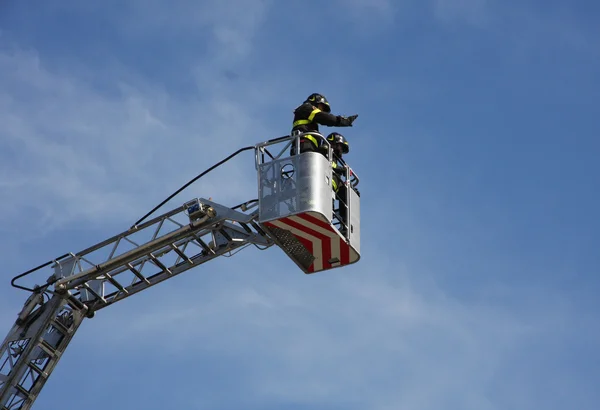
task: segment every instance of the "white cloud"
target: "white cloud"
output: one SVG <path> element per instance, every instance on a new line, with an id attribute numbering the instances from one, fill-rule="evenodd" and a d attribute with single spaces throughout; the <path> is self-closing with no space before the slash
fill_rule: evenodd
<path id="1" fill-rule="evenodd" d="M 396 271 L 393 284 L 384 277 L 385 266 L 379 266 L 368 274 L 364 265 L 352 273 L 340 271 L 315 277 L 307 277 L 293 271 L 281 276 L 281 267 L 227 273 L 227 280 L 213 282 L 201 274 L 195 279 L 187 278 L 191 286 L 178 290 L 176 295 L 166 289 L 155 295 L 154 304 L 141 312 L 131 305 L 126 310 L 102 312 L 87 335 L 85 343 L 100 343 L 106 348 L 124 350 L 134 349 L 138 356 L 168 344 L 170 351 L 185 355 L 190 365 L 204 357 L 244 357 L 244 372 L 253 376 L 244 380 L 261 402 L 305 402 L 314 406 L 344 398 L 350 402 L 359 402 L 375 409 L 401 408 L 430 409 L 448 408 L 448 402 L 465 409 L 501 409 L 486 398 L 486 391 L 494 385 L 493 375 L 499 366 L 506 365 L 512 351 L 555 324 L 551 321 L 539 321 L 537 314 L 518 305 L 507 307 L 469 303 L 454 298 L 431 282 L 412 283 L 417 273 Z M 117 334 L 102 330 L 117 323 L 129 323 L 127 329 Z M 559 312 L 550 306 L 544 306 L 549 316 Z M 517 369 L 522 363 L 513 363 Z"/>
<path id="2" fill-rule="evenodd" d="M 134 0 L 126 12 L 121 17 L 120 29 L 124 30 L 131 35 L 142 36 L 146 33 L 164 31 L 166 35 L 174 33 L 194 34 L 199 37 L 207 40 L 213 53 L 220 58 L 242 58 L 249 55 L 253 47 L 253 39 L 256 32 L 260 27 L 265 18 L 272 0 L 206 0 L 202 1 L 182 0 L 167 3 L 158 0 L 152 1 Z"/>
<path id="3" fill-rule="evenodd" d="M 158 202 L 201 171 L 237 149 L 260 141 L 267 133 L 264 126 L 252 119 L 248 107 L 262 108 L 251 93 L 259 85 L 236 84 L 234 93 L 220 72 L 243 62 L 252 48 L 252 36 L 266 10 L 264 1 L 201 6 L 211 12 L 198 18 L 211 26 L 216 47 L 212 55 L 182 70 L 194 75 L 197 83 L 197 95 L 182 98 L 146 81 L 131 69 L 120 67 L 104 75 L 122 79 L 117 84 L 118 95 L 110 95 L 97 88 L 93 81 L 93 67 L 77 68 L 86 72 L 70 72 L 66 66 L 60 72 L 50 69 L 35 50 L 24 50 L 17 47 L 0 53 L 0 121 L 3 125 L 0 147 L 3 154 L 0 185 L 2 219 L 7 222 L 25 208 L 36 214 L 35 228 L 51 230 L 58 225 L 80 221 L 99 224 L 108 219 L 132 219 L 140 216 L 140 210 L 150 208 L 149 203 Z M 244 194 L 255 196 L 255 190 L 249 189 L 255 181 L 249 176 L 254 169 L 251 154 L 243 159 L 228 163 L 217 177 L 209 177 L 194 186 L 207 189 L 200 196 L 212 196 L 226 201 Z M 250 140 L 245 132 L 250 128 L 259 134 Z M 174 6 L 173 18 L 187 13 Z M 147 10 L 144 2 L 137 11 Z M 189 192 L 183 201 L 194 195 Z"/>
<path id="4" fill-rule="evenodd" d="M 100 96 L 88 85 L 75 79 L 53 74 L 44 68 L 35 53 L 18 51 L 0 55 L 0 71 L 2 75 L 2 100 L 1 120 L 4 125 L 2 147 L 3 153 L 2 174 L 11 181 L 2 180 L 2 210 L 8 214 L 21 211 L 26 204 L 41 218 L 41 225 L 49 228 L 67 221 L 75 221 L 82 217 L 97 220 L 117 214 L 130 216 L 135 207 L 136 184 L 147 182 L 140 170 L 146 170 L 156 150 L 152 145 L 161 142 L 160 134 L 165 132 L 165 127 L 154 115 L 150 96 L 140 97 L 126 90 L 120 98 L 111 99 Z M 127 184 L 132 187 L 130 194 Z"/>

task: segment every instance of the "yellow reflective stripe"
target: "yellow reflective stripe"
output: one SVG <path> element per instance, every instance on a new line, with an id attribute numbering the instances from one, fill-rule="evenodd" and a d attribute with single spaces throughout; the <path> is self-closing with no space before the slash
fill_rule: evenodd
<path id="1" fill-rule="evenodd" d="M 310 140 L 318 149 L 319 145 L 318 140 L 313 136 L 309 134 L 308 134 L 301 136 L 301 139 L 306 139 Z M 301 124 L 296 124 L 296 122 L 295 121 L 294 126 L 299 125 L 303 125 Z M 300 121 L 304 121 L 306 120 L 302 120 Z"/>
<path id="2" fill-rule="evenodd" d="M 322 111 L 318 109 L 314 109 L 309 116 L 308 119 L 301 119 L 294 122 L 293 121 L 293 126 L 304 125 L 312 123 L 316 114 Z"/>
<path id="3" fill-rule="evenodd" d="M 336 175 L 334 171 L 332 171 L 332 187 L 335 192 L 339 191 L 338 190 L 338 187 Z M 334 161 L 331 162 L 332 169 L 337 169 L 337 163 Z"/>
<path id="4" fill-rule="evenodd" d="M 311 113 L 308 118 L 308 119 L 311 123 L 313 121 L 316 114 L 322 111 L 316 108 L 311 112 Z"/>
<path id="5" fill-rule="evenodd" d="M 311 122 L 310 120 L 306 120 L 302 119 L 303 120 L 298 120 L 293 123 L 293 125 L 294 127 L 299 125 L 303 125 L 310 124 Z"/>
<path id="6" fill-rule="evenodd" d="M 303 138 L 309 139 L 317 148 L 319 146 L 317 139 L 313 136 L 309 134 L 302 137 Z"/>

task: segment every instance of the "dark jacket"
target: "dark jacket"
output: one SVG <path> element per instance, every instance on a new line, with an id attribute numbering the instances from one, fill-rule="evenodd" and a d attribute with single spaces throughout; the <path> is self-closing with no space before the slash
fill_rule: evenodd
<path id="1" fill-rule="evenodd" d="M 342 176 L 345 175 L 345 167 L 342 165 L 338 165 L 338 162 L 334 159 L 331 164 L 332 164 L 332 186 L 333 190 L 337 193 L 342 185 L 343 183 Z"/>
<path id="2" fill-rule="evenodd" d="M 352 125 L 352 123 L 348 118 L 338 115 L 336 115 L 322 111 L 311 104 L 306 102 L 294 110 L 294 119 L 292 132 L 297 131 L 302 133 L 312 131 L 319 132 L 319 125 L 342 127 L 347 127 Z M 321 144 L 313 135 L 306 135 L 305 138 L 311 141 L 317 149 Z"/>

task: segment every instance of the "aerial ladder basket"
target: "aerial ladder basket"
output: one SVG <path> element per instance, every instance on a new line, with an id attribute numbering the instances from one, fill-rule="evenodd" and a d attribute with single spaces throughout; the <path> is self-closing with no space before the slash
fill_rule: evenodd
<path id="1" fill-rule="evenodd" d="M 259 192 L 259 223 L 270 235 L 274 241 L 297 265 L 305 273 L 310 274 L 355 263 L 360 259 L 360 197 L 356 188 L 360 178 L 346 164 L 344 181 L 337 195 L 332 188 L 332 149 L 328 141 L 320 134 L 312 132 L 309 134 L 320 139 L 322 143 L 323 152 L 300 152 L 300 139 L 304 134 L 298 134 L 257 144 L 255 149 Z"/>

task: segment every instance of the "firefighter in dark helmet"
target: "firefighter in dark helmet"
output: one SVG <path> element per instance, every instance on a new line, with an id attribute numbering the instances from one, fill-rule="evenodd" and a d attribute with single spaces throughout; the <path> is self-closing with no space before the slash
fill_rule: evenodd
<path id="1" fill-rule="evenodd" d="M 317 93 L 313 93 L 298 107 L 294 110 L 294 118 L 292 131 L 292 135 L 298 133 L 303 133 L 312 131 L 319 132 L 319 125 L 341 127 L 351 127 L 358 115 L 353 115 L 348 117 L 332 114 L 330 105 L 326 98 L 322 95 Z M 305 134 L 300 141 L 300 152 L 313 151 L 318 151 L 321 145 L 321 143 L 318 138 L 309 134 Z M 295 147 L 292 147 L 292 154 L 294 154 Z"/>
<path id="2" fill-rule="evenodd" d="M 333 132 L 327 136 L 327 140 L 331 145 L 334 156 L 331 162 L 332 163 L 333 175 L 332 187 L 335 192 L 338 193 L 343 182 L 340 175 L 344 175 L 345 171 L 344 163 L 342 161 L 343 154 L 347 154 L 349 151 L 349 144 L 343 135 L 339 133 Z"/>
<path id="3" fill-rule="evenodd" d="M 339 202 L 339 214 L 342 221 L 346 226 L 350 223 L 347 218 L 347 187 L 344 186 L 345 181 L 341 178 L 346 175 L 346 165 L 342 158 L 344 153 L 345 154 L 349 153 L 349 145 L 347 140 L 341 133 L 333 132 L 327 136 L 327 140 L 332 147 L 333 157 L 331 162 L 332 166 L 332 187 Z M 345 236 L 346 233 L 346 227 L 341 225 L 340 229 Z"/>

